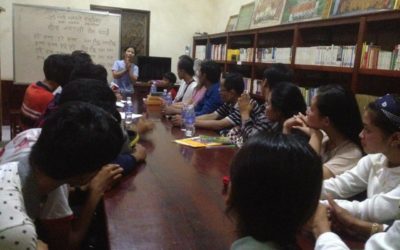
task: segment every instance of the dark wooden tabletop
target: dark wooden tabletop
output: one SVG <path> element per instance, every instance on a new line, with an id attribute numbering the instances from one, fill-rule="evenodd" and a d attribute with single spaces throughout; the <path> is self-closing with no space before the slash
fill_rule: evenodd
<path id="1" fill-rule="evenodd" d="M 127 177 L 116 188 L 105 195 L 104 201 L 110 248 L 114 250 L 138 249 L 228 249 L 234 240 L 235 236 L 233 223 L 224 214 L 225 205 L 222 179 L 224 175 L 228 175 L 230 161 L 235 152 L 233 148 L 205 149 L 195 149 L 173 143 L 174 139 L 184 138 L 183 132 L 178 128 L 172 127 L 169 121 L 160 117 L 159 112 L 153 111 L 148 107 L 149 118 L 154 121 L 155 127 L 154 131 L 145 136 L 140 143 L 144 145 L 148 151 L 146 163 L 141 167 L 137 173 Z M 197 131 L 196 133 L 207 134 L 214 133 L 209 131 Z M 137 111 L 143 109 L 139 105 Z"/>

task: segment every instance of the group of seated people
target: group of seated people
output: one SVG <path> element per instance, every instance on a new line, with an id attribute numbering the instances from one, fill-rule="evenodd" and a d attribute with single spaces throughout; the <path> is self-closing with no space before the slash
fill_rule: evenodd
<path id="1" fill-rule="evenodd" d="M 265 102 L 259 103 L 246 92 L 242 75 L 238 73 L 221 74 L 220 66 L 214 61 L 202 61 L 196 76 L 193 59 L 188 56 L 180 56 L 177 71 L 181 84 L 171 105 L 163 105 L 162 113 L 171 117 L 171 123 L 176 126 L 182 126 L 181 111 L 186 104 L 194 105 L 196 116 L 195 127 L 215 130 L 228 137 L 239 147 L 230 167 L 230 181 L 226 202 L 226 214 L 235 221 L 238 239 L 232 244 L 231 249 L 297 249 L 296 236 L 303 229 L 314 234 L 317 240 L 315 249 L 349 249 L 333 231 L 348 234 L 366 241 L 365 249 L 400 249 L 400 206 L 400 97 L 394 94 L 386 94 L 365 107 L 362 118 L 353 92 L 339 85 L 326 85 L 319 88 L 308 109 L 300 90 L 292 81 L 292 72 L 283 64 L 275 64 L 265 70 L 262 89 Z M 22 107 L 22 120 L 27 128 L 5 146 L 0 153 L 0 249 L 63 249 L 79 249 L 87 231 L 94 211 L 103 194 L 123 176 L 133 171 L 146 157 L 146 150 L 139 143 L 130 148 L 128 132 L 121 125 L 121 117 L 116 107 L 116 95 L 107 83 L 107 73 L 103 66 L 94 64 L 87 53 L 78 50 L 70 55 L 51 55 L 44 62 L 45 80 L 31 84 L 27 89 Z M 78 217 L 74 217 L 68 201 L 69 188 L 79 186 L 87 190 L 88 194 Z M 153 129 L 150 122 L 141 119 L 134 128 L 137 136 Z M 163 83 L 175 80 L 170 74 L 166 74 Z M 354 196 L 364 192 L 366 196 L 354 200 Z M 53 93 L 60 85 L 62 89 L 57 95 Z"/>
<path id="2" fill-rule="evenodd" d="M 296 246 L 296 233 L 302 228 L 309 229 L 318 239 L 316 249 L 349 249 L 331 230 L 331 225 L 336 229 L 366 241 L 371 236 L 365 247 L 369 249 L 400 249 L 400 221 L 393 222 L 400 217 L 400 97 L 389 93 L 364 107 L 362 118 L 354 93 L 339 85 L 326 85 L 319 87 L 308 108 L 298 87 L 292 83 L 292 72 L 282 64 L 276 64 L 265 70 L 262 88 L 266 103 L 260 105 L 245 92 L 243 77 L 237 73 L 227 73 L 219 79 L 220 67 L 214 61 L 205 61 L 201 63 L 196 87 L 191 66 L 191 58 L 181 57 L 178 63 L 178 76 L 186 82 L 179 89 L 187 101 L 177 98 L 172 105 L 164 107 L 163 112 L 172 116 L 172 125 L 180 126 L 183 122 L 180 113 L 184 104 L 194 104 L 196 112 L 195 127 L 215 130 L 229 137 L 241 148 L 232 161 L 230 190 L 227 200 L 227 211 L 236 221 L 239 240 L 234 243 L 231 249 L 290 249 Z M 197 91 L 205 87 L 206 91 L 201 100 L 194 100 Z"/>

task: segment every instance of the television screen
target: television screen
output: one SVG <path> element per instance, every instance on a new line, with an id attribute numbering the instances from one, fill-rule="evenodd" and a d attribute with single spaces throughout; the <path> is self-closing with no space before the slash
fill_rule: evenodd
<path id="1" fill-rule="evenodd" d="M 150 80 L 154 80 L 161 79 L 164 74 L 168 72 L 171 72 L 171 58 L 167 57 L 162 57 L 142 56 L 138 56 L 137 60 L 137 64 L 139 68 L 139 76 L 138 81 L 146 82 Z"/>

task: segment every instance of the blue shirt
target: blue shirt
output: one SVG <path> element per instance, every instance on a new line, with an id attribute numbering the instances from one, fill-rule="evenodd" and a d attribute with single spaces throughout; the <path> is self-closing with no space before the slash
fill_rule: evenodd
<path id="1" fill-rule="evenodd" d="M 133 87 L 132 82 L 127 71 L 118 79 L 114 79 L 114 82 L 119 86 L 121 93 L 133 93 Z M 123 60 L 117 60 L 116 62 L 115 60 L 113 67 L 112 66 L 112 71 L 116 71 L 117 72 L 125 69 L 125 61 Z M 135 64 L 131 64 L 130 72 L 134 73 L 132 74 L 138 76 L 139 76 L 139 68 Z"/>
<path id="2" fill-rule="evenodd" d="M 195 110 L 196 116 L 198 116 L 211 113 L 218 109 L 223 103 L 220 98 L 219 89 L 220 85 L 219 82 L 212 84 L 207 90 L 204 95 L 204 96 L 201 101 L 200 100 L 196 106 L 195 105 Z"/>

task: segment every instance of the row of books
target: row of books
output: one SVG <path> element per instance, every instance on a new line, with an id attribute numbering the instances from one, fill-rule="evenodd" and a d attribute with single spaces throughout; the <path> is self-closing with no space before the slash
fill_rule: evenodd
<path id="1" fill-rule="evenodd" d="M 295 64 L 310 65 L 319 65 L 343 67 L 354 67 L 355 52 L 356 46 L 354 45 L 342 46 L 334 45 L 326 46 L 296 47 L 296 55 Z M 400 70 L 400 44 L 396 45 L 392 51 L 383 51 L 380 46 L 372 45 L 368 45 L 365 43 L 363 44 L 360 68 L 392 70 Z M 226 44 L 214 44 L 212 45 L 197 45 L 195 49 L 196 58 L 202 60 L 209 58 L 213 60 L 230 61 L 253 62 L 254 48 L 226 49 Z M 279 63 L 290 64 L 292 55 L 292 49 L 288 47 L 283 48 L 271 47 L 269 48 L 256 48 L 255 58 L 255 62 L 268 63 Z"/>
<path id="2" fill-rule="evenodd" d="M 245 86 L 244 90 L 248 93 L 250 93 L 256 95 L 262 95 L 262 80 L 260 79 L 253 79 L 244 77 L 244 86 Z"/>
<path id="3" fill-rule="evenodd" d="M 236 61 L 247 62 L 251 62 L 253 61 L 254 49 L 252 48 L 241 48 L 237 49 L 228 49 L 227 54 L 227 61 Z"/>
<path id="4" fill-rule="evenodd" d="M 257 48 L 256 51 L 256 62 L 269 63 L 281 63 L 290 64 L 291 60 L 291 56 L 292 50 L 290 47 L 282 48 L 273 47 L 269 48 Z"/>
<path id="5" fill-rule="evenodd" d="M 310 106 L 312 97 L 316 95 L 317 91 L 318 88 L 313 88 L 299 87 L 300 90 L 303 96 L 307 106 Z"/>
<path id="6" fill-rule="evenodd" d="M 362 53 L 361 60 L 360 68 L 374 69 L 393 70 L 400 70 L 400 57 L 399 52 L 400 48 L 400 44 L 396 45 L 392 51 L 387 51 L 381 50 L 381 47 L 376 45 L 363 43 Z"/>
<path id="7" fill-rule="evenodd" d="M 328 46 L 323 46 L 301 47 L 296 47 L 296 55 L 295 62 L 296 64 L 311 65 L 322 65 L 344 67 L 354 67 L 355 50 L 356 46 L 355 45 L 343 46 L 333 45 Z"/>

